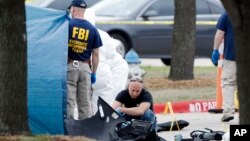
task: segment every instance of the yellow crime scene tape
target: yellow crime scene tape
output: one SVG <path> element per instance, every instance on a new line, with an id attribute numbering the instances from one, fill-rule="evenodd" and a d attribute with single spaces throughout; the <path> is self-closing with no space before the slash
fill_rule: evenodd
<path id="1" fill-rule="evenodd" d="M 137 25 L 135 24 L 142 25 L 173 25 L 174 23 L 174 21 L 96 21 L 96 24 L 129 24 L 132 25 L 130 24 L 134 25 L 133 24 Z M 217 23 L 217 21 L 197 21 L 196 24 L 199 25 L 216 25 Z"/>

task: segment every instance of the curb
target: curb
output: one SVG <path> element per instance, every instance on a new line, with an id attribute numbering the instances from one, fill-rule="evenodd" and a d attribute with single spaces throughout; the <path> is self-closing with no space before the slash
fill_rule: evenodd
<path id="1" fill-rule="evenodd" d="M 216 107 L 216 101 L 214 100 L 194 100 L 190 101 L 186 101 L 176 102 L 171 102 L 171 103 L 174 113 L 186 113 L 193 112 L 191 113 L 198 112 L 208 112 L 208 109 L 215 109 Z M 156 104 L 153 105 L 154 112 L 157 114 L 163 113 L 166 106 L 167 101 L 166 103 L 162 103 Z"/>

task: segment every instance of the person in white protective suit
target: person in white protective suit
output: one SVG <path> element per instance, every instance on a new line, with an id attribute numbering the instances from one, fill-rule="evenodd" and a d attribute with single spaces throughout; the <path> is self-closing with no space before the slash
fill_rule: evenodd
<path id="1" fill-rule="evenodd" d="M 92 87 L 93 87 L 93 92 L 91 101 L 92 109 L 89 109 L 92 111 L 92 115 L 96 113 L 98 109 L 97 108 L 97 101 L 99 96 L 103 98 L 108 104 L 112 105 L 113 102 L 117 94 L 126 87 L 129 69 L 127 63 L 120 54 L 116 51 L 116 47 L 120 45 L 120 41 L 116 40 L 109 36 L 109 34 L 102 30 L 98 29 L 98 31 L 102 40 L 103 45 L 99 50 L 99 63 L 97 71 L 97 78 L 98 78 L 96 82 Z M 94 12 L 90 9 L 86 9 L 84 18 L 94 25 L 95 25 L 95 16 Z M 75 117 L 77 117 L 77 111 L 74 112 L 76 112 Z"/>

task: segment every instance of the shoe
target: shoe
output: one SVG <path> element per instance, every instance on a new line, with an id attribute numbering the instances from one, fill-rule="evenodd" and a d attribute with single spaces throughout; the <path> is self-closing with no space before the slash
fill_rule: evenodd
<path id="1" fill-rule="evenodd" d="M 229 122 L 229 121 L 234 119 L 234 116 L 228 116 L 224 115 L 221 119 L 222 122 Z"/>

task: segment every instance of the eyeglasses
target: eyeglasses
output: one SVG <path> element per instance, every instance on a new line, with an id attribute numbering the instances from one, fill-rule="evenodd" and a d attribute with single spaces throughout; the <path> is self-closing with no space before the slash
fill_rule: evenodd
<path id="1" fill-rule="evenodd" d="M 143 83 L 143 80 L 139 78 L 132 78 L 128 81 L 131 82 L 136 82 Z"/>

